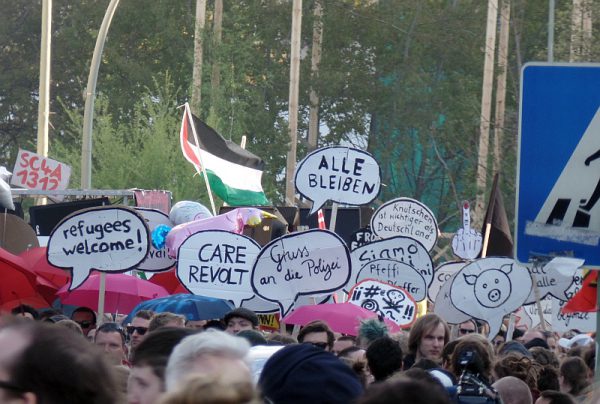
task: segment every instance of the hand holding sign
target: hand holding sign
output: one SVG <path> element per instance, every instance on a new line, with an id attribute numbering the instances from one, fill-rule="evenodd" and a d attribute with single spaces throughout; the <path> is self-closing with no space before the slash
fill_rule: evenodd
<path id="1" fill-rule="evenodd" d="M 457 231 L 452 241 L 452 247 L 455 254 L 462 259 L 471 260 L 475 259 L 481 251 L 482 245 L 482 237 L 481 233 L 470 227 L 470 217 L 469 202 L 464 200 L 463 205 L 463 227 Z"/>
<path id="2" fill-rule="evenodd" d="M 372 202 L 379 195 L 380 185 L 380 169 L 378 164 L 369 153 L 356 149 L 345 147 L 338 146 L 319 149 L 307 155 L 298 165 L 295 175 L 295 186 L 300 194 L 313 202 L 310 214 L 315 213 L 328 199 L 335 202 L 353 205 L 360 205 Z"/>
<path id="3" fill-rule="evenodd" d="M 50 235 L 47 251 L 49 262 L 54 266 L 72 270 L 72 278 L 69 290 L 76 289 L 86 280 L 92 269 L 107 272 L 124 272 L 135 267 L 144 260 L 149 250 L 149 231 L 143 217 L 132 209 L 124 207 L 99 207 L 79 211 L 69 216 L 57 225 Z"/>
<path id="4" fill-rule="evenodd" d="M 256 260 L 252 274 L 252 287 L 256 294 L 266 300 L 278 303 L 284 316 L 288 313 L 299 295 L 317 295 L 329 293 L 341 289 L 348 281 L 350 277 L 350 258 L 348 249 L 343 240 L 335 233 L 328 231 L 315 229 L 307 231 L 285 235 L 272 241 L 263 248 Z"/>

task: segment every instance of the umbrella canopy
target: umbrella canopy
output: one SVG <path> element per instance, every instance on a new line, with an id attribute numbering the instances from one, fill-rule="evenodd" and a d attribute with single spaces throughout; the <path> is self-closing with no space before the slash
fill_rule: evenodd
<path id="1" fill-rule="evenodd" d="M 63 269 L 58 268 L 50 264 L 47 259 L 47 247 L 35 247 L 18 254 L 25 262 L 28 268 L 34 272 L 38 276 L 44 278 L 44 279 L 57 287 L 57 289 L 62 287 L 68 283 L 70 278 L 69 272 Z"/>
<path id="2" fill-rule="evenodd" d="M 183 286 L 177 277 L 174 269 L 170 269 L 167 271 L 161 272 L 153 274 L 153 276 L 148 280 L 153 283 L 161 286 L 165 288 L 170 294 L 189 293 L 187 289 Z"/>
<path id="3" fill-rule="evenodd" d="M 36 276 L 26 268 L 26 263 L 19 257 L 10 253 L 0 247 L 0 310 L 10 310 L 15 307 L 22 304 L 26 304 L 36 308 L 50 307 L 49 303 L 36 289 Z"/>
<path id="4" fill-rule="evenodd" d="M 170 296 L 146 301 L 139 304 L 134 308 L 125 320 L 126 323 L 131 321 L 136 312 L 143 310 L 152 310 L 158 313 L 163 312 L 169 312 L 177 314 L 185 315 L 188 320 L 208 320 L 221 318 L 235 307 L 230 302 L 226 300 L 190 294 L 176 294 Z"/>
<path id="5" fill-rule="evenodd" d="M 299 307 L 282 319 L 282 322 L 289 324 L 304 325 L 316 320 L 320 320 L 326 322 L 333 331 L 356 336 L 360 325 L 360 321 L 364 319 L 377 318 L 377 314 L 371 311 L 350 303 L 341 303 L 337 304 L 328 304 L 308 305 Z M 398 326 L 392 322 L 386 319 L 385 323 L 391 331 L 395 331 L 400 330 Z"/>
<path id="6" fill-rule="evenodd" d="M 106 274 L 106 281 L 105 305 L 104 310 L 109 313 L 128 313 L 139 303 L 147 300 L 168 295 L 168 292 L 162 287 L 145 280 L 140 279 L 134 276 L 122 274 Z M 67 284 L 56 293 L 63 304 L 82 306 L 88 307 L 94 310 L 98 310 L 98 302 L 100 282 L 100 274 L 96 273 L 88 278 L 83 284 L 69 293 Z"/>

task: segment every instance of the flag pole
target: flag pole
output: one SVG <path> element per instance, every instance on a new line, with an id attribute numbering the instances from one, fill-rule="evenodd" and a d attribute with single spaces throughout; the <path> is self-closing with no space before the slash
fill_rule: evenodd
<path id="1" fill-rule="evenodd" d="M 214 201 L 210 184 L 206 172 L 202 158 L 201 153 L 197 152 L 193 149 L 202 167 L 201 173 L 198 167 L 194 165 L 198 173 L 203 175 L 207 189 L 212 209 L 213 215 L 217 215 L 216 209 Z M 185 112 L 187 116 L 191 123 L 190 125 L 197 146 L 200 148 L 200 144 L 198 138 L 193 120 L 192 114 L 188 103 L 185 103 Z"/>

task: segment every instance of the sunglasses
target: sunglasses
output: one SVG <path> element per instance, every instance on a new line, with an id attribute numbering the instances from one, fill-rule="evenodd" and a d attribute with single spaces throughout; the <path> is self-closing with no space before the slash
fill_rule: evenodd
<path id="1" fill-rule="evenodd" d="M 460 328 L 459 330 L 460 334 L 464 334 L 462 335 L 468 334 L 475 333 L 475 330 L 467 329 Z"/>
<path id="2" fill-rule="evenodd" d="M 128 335 L 133 335 L 134 332 L 136 332 L 140 335 L 146 335 L 144 334 L 148 331 L 148 327 L 137 326 L 127 326 L 126 329 Z"/>
<path id="3" fill-rule="evenodd" d="M 314 346 L 320 349 L 325 350 L 328 346 L 329 345 L 325 342 L 308 342 L 306 343 Z"/>
<path id="4" fill-rule="evenodd" d="M 81 326 L 79 327 L 86 329 L 92 326 L 93 324 L 93 322 L 88 320 L 85 320 L 83 321 L 76 322 Z"/>

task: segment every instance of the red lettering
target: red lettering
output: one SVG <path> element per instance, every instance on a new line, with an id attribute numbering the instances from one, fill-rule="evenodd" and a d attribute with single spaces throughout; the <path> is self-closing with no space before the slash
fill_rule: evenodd
<path id="1" fill-rule="evenodd" d="M 29 165 L 32 170 L 37 170 L 39 169 L 39 165 L 38 167 L 34 166 L 34 163 L 40 158 L 37 156 L 33 156 L 29 161 Z"/>
<path id="2" fill-rule="evenodd" d="M 21 155 L 21 160 L 23 161 L 19 163 L 21 167 L 27 167 L 29 164 L 28 159 L 29 153 L 25 152 L 24 151 Z"/>
<path id="3" fill-rule="evenodd" d="M 61 164 L 58 164 L 56 168 L 54 169 L 50 175 L 50 177 L 56 177 L 58 180 L 59 182 L 62 178 L 62 175 Z"/>

